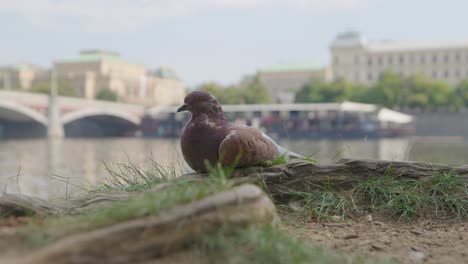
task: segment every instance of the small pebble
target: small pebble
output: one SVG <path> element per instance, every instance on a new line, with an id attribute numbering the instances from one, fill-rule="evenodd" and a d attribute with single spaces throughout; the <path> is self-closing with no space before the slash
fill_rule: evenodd
<path id="1" fill-rule="evenodd" d="M 357 238 L 360 237 L 356 234 L 349 234 L 345 236 L 342 238 L 346 240 L 351 239 Z"/>
<path id="2" fill-rule="evenodd" d="M 409 254 L 409 258 L 413 261 L 418 262 L 422 262 L 425 258 L 426 257 L 424 253 L 419 251 L 415 251 L 413 250 L 408 253 Z"/>
<path id="3" fill-rule="evenodd" d="M 335 215 L 331 217 L 331 220 L 334 222 L 341 222 L 343 219 L 341 216 Z"/>

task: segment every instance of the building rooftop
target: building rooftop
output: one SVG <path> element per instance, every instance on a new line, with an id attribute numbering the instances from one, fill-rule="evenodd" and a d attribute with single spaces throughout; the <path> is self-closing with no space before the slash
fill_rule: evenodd
<path id="1" fill-rule="evenodd" d="M 70 58 L 62 59 L 61 59 L 56 62 L 61 63 L 74 63 L 91 62 L 95 62 L 103 60 L 125 61 L 120 57 L 118 53 L 110 51 L 100 50 L 85 50 L 80 52 L 78 56 Z"/>
<path id="2" fill-rule="evenodd" d="M 172 68 L 165 66 L 161 67 L 160 67 L 153 72 L 153 76 L 154 75 L 160 78 L 167 79 L 180 80 L 180 79 L 177 73 Z"/>
<path id="3" fill-rule="evenodd" d="M 353 31 L 350 31 L 339 34 L 331 44 L 331 48 L 362 47 L 372 52 L 404 51 L 429 50 L 437 50 L 459 48 L 468 48 L 468 40 L 462 41 L 436 41 L 414 42 L 401 42 L 387 41 L 369 42 L 357 32 Z"/>
<path id="4" fill-rule="evenodd" d="M 10 65 L 0 66 L 0 69 L 7 70 L 21 71 L 22 70 L 36 70 L 38 71 L 45 70 L 45 69 L 39 66 L 31 64 L 25 63 L 19 63 L 21 64 L 16 64 Z"/>
<path id="5" fill-rule="evenodd" d="M 368 50 L 375 52 L 400 51 L 433 50 L 438 50 L 458 48 L 468 48 L 468 40 L 466 41 L 444 41 L 410 42 L 395 42 L 391 41 L 375 42 L 371 43 L 366 46 Z"/>
<path id="6" fill-rule="evenodd" d="M 386 108 L 371 104 L 358 103 L 345 101 L 341 103 L 330 103 L 286 104 L 264 104 L 242 105 L 223 105 L 222 107 L 224 112 L 251 112 L 258 111 L 262 112 L 277 111 L 337 111 L 353 112 L 372 113 L 377 113 L 377 118 L 381 121 L 393 122 L 402 124 L 409 123 L 413 120 L 412 116 L 405 114 Z M 146 110 L 146 114 L 156 117 L 158 114 L 165 113 L 175 113 L 178 107 L 168 106 L 169 107 L 161 106 L 156 107 L 153 107 Z"/>
<path id="7" fill-rule="evenodd" d="M 317 66 L 316 64 L 305 63 L 301 63 L 299 64 L 278 64 L 263 68 L 258 71 L 263 72 L 286 72 L 305 71 L 313 71 L 320 70 L 322 67 Z"/>
<path id="8" fill-rule="evenodd" d="M 367 40 L 358 33 L 359 32 L 353 31 L 349 31 L 338 34 L 334 41 L 332 42 L 331 47 L 332 48 L 355 47 L 356 46 L 364 46 L 367 44 Z"/>

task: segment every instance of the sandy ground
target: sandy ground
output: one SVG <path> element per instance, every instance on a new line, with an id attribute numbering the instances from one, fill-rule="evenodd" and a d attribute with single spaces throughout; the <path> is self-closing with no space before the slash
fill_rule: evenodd
<path id="1" fill-rule="evenodd" d="M 442 221 L 436 221 L 426 220 L 415 223 L 374 221 L 372 216 L 357 220 L 348 220 L 343 223 L 320 223 L 312 221 L 303 221 L 299 223 L 290 224 L 291 220 L 285 225 L 287 230 L 301 238 L 337 251 L 385 260 L 394 260 L 398 263 L 450 263 L 459 264 L 468 263 L 468 221 L 456 221 L 452 220 Z"/>
<path id="2" fill-rule="evenodd" d="M 368 217 L 356 220 L 348 220 L 342 223 L 326 223 L 288 218 L 283 220 L 283 226 L 290 233 L 314 244 L 324 246 L 335 251 L 364 256 L 373 259 L 394 260 L 398 263 L 442 263 L 447 264 L 451 263 L 458 264 L 468 263 L 468 221 L 449 220 L 445 221 L 426 220 L 413 223 L 382 221 L 377 221 Z M 5 258 L 25 254 L 28 250 L 18 235 L 15 227 L 21 226 L 27 223 L 28 218 L 9 218 L 0 220 L 0 257 Z M 187 258 L 187 253 L 172 256 L 164 261 L 151 261 L 147 263 L 178 263 Z M 192 254 L 188 254 L 193 261 L 203 259 Z"/>

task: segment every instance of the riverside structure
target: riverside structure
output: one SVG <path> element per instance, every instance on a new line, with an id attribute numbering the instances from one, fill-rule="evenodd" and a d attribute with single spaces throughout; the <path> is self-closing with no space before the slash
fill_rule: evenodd
<path id="1" fill-rule="evenodd" d="M 403 136 L 414 134 L 412 124 L 413 120 L 412 116 L 375 105 L 349 102 L 341 103 L 290 104 L 237 105 L 223 105 L 224 114 L 230 121 L 240 125 L 249 125 L 260 129 L 276 138 L 337 138 L 370 137 Z M 143 135 L 147 137 L 179 137 L 182 133 L 183 127 L 190 115 L 176 114 L 176 107 L 155 107 L 147 110 L 141 124 Z"/>
<path id="2" fill-rule="evenodd" d="M 383 72 L 388 71 L 396 73 L 403 77 L 415 74 L 422 74 L 432 78 L 434 80 L 444 81 L 452 85 L 456 85 L 463 80 L 468 79 L 468 40 L 464 41 L 452 42 L 398 43 L 390 41 L 374 42 L 369 42 L 357 32 L 347 32 L 338 35 L 332 43 L 330 47 L 331 55 L 331 70 L 332 80 L 345 79 L 354 83 L 361 84 L 371 84 L 375 83 Z"/>

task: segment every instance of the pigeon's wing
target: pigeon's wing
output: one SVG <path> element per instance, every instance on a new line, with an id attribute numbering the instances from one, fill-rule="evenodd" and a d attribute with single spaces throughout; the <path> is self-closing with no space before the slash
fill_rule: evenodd
<path id="1" fill-rule="evenodd" d="M 279 157 L 279 153 L 274 143 L 269 139 L 263 136 L 261 132 L 257 129 L 252 127 L 232 127 L 227 135 L 220 144 L 219 151 L 219 159 L 222 165 L 227 166 L 233 165 L 239 167 L 255 165 L 262 161 L 271 160 L 275 160 Z"/>

